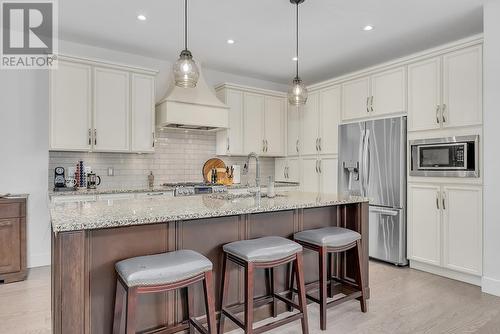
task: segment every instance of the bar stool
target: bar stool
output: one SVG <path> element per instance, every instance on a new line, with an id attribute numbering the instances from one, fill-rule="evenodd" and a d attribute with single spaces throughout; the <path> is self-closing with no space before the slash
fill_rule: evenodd
<path id="1" fill-rule="evenodd" d="M 206 257 L 192 250 L 180 250 L 171 252 L 125 259 L 115 264 L 115 268 L 118 274 L 115 301 L 113 333 L 117 334 L 121 332 L 123 299 L 126 295 L 126 304 L 125 334 L 136 334 L 136 318 L 137 296 L 141 294 L 164 292 L 182 288 L 186 289 L 187 305 L 189 312 L 189 320 L 169 328 L 162 328 L 162 333 L 173 333 L 189 329 L 192 333 L 194 328 L 204 334 L 216 334 L 216 322 L 212 272 L 212 264 Z M 190 305 L 189 286 L 200 281 L 203 281 L 208 330 L 200 322 L 192 316 L 192 305 Z M 160 329 L 156 329 L 146 333 L 157 333 Z"/>
<path id="2" fill-rule="evenodd" d="M 301 320 L 303 334 L 308 334 L 308 326 L 304 276 L 303 271 L 302 246 L 290 240 L 280 237 L 263 237 L 263 238 L 233 242 L 223 246 L 224 254 L 221 304 L 221 312 L 219 326 L 219 334 L 223 334 L 225 317 L 227 317 L 248 334 L 262 333 L 299 319 Z M 245 269 L 245 288 L 244 319 L 243 323 L 232 311 L 241 310 L 241 304 L 224 307 L 229 289 L 229 279 L 228 260 Z M 289 291 L 282 293 L 274 293 L 274 267 L 293 262 L 297 268 L 296 275 L 299 299 L 299 305 L 284 296 Z M 272 303 L 273 316 L 277 317 L 277 310 L 276 306 L 278 300 L 300 312 L 257 328 L 253 328 L 253 319 L 254 306 L 258 307 Z M 266 269 L 268 279 L 272 282 L 268 282 L 268 295 L 254 300 L 254 269 Z"/>
<path id="3" fill-rule="evenodd" d="M 306 297 L 310 300 L 320 305 L 320 326 L 321 330 L 326 330 L 326 309 L 338 305 L 346 301 L 354 299 L 359 299 L 362 313 L 367 311 L 365 288 L 363 280 L 363 259 L 360 241 L 362 236 L 355 231 L 339 227 L 327 227 L 316 229 L 299 232 L 294 235 L 294 240 L 305 248 L 319 253 L 319 282 L 308 283 L 306 290 L 311 290 L 319 287 L 319 299 L 313 297 L 307 294 Z M 345 252 L 356 247 L 356 285 L 338 277 L 327 277 L 327 264 L 332 262 L 327 259 L 337 253 Z M 348 291 L 343 297 L 327 303 L 327 285 L 330 284 L 329 297 L 334 297 L 333 288 L 335 283 L 340 284 Z M 292 300 L 294 291 L 293 284 L 293 273 L 291 282 Z M 293 266 L 292 273 L 296 270 Z M 328 270 L 330 274 L 331 270 Z"/>

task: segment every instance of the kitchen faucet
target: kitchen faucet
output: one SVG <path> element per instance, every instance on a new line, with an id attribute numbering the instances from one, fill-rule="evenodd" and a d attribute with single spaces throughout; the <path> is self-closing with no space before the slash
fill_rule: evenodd
<path id="1" fill-rule="evenodd" d="M 251 158 L 255 158 L 256 162 L 256 174 L 255 181 L 258 195 L 259 193 L 260 195 L 260 162 L 258 154 L 254 152 L 252 152 L 248 154 L 246 163 L 244 164 L 243 171 L 244 176 L 248 173 L 250 160 Z"/>

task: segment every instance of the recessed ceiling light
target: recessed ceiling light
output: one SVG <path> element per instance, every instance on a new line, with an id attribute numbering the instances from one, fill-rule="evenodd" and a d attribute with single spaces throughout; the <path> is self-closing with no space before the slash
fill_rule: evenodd
<path id="1" fill-rule="evenodd" d="M 296 56 L 292 58 L 293 61 L 297 61 L 298 59 Z"/>
<path id="2" fill-rule="evenodd" d="M 145 21 L 147 19 L 145 15 L 141 14 L 137 16 L 137 19 L 141 21 Z"/>
<path id="3" fill-rule="evenodd" d="M 363 30 L 366 31 L 370 31 L 374 29 L 374 27 L 370 25 L 368 25 L 364 27 Z"/>
<path id="4" fill-rule="evenodd" d="M 227 42 L 227 44 L 233 44 L 236 42 L 232 39 L 228 39 Z"/>

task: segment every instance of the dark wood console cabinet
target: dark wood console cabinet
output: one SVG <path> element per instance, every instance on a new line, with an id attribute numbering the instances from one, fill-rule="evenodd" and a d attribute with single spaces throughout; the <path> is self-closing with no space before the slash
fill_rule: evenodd
<path id="1" fill-rule="evenodd" d="M 26 209 L 27 195 L 17 195 L 0 199 L 0 284 L 5 283 L 9 283 L 19 281 L 26 279 L 27 274 L 26 263 Z"/>

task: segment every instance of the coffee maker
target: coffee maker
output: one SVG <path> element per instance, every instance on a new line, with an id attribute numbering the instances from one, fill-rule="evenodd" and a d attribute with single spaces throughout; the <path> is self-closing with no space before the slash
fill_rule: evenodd
<path id="1" fill-rule="evenodd" d="M 56 167 L 54 171 L 54 188 L 63 188 L 66 186 L 65 183 L 65 169 L 62 167 Z"/>
<path id="2" fill-rule="evenodd" d="M 101 184 L 101 180 L 100 176 L 98 176 L 93 172 L 91 172 L 87 174 L 87 189 L 96 189 L 97 186 Z"/>

